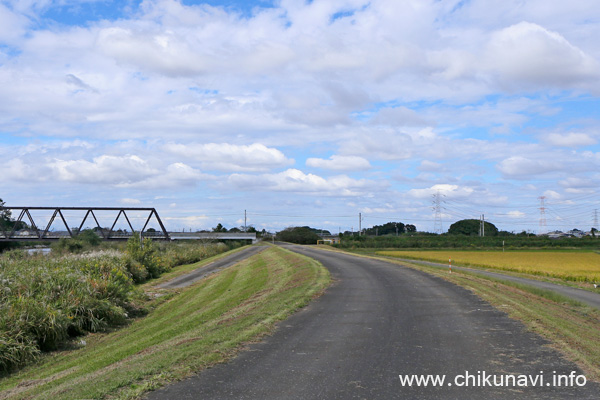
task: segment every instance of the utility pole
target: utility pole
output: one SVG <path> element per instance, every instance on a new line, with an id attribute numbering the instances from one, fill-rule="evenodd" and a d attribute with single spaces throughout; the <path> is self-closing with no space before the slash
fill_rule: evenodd
<path id="1" fill-rule="evenodd" d="M 598 229 L 598 211 L 596 208 L 594 211 L 594 216 L 593 227 L 597 229 Z"/>
<path id="2" fill-rule="evenodd" d="M 360 212 L 359 214 L 359 236 L 361 236 L 362 224 L 362 216 Z"/>
<path id="3" fill-rule="evenodd" d="M 244 212 L 244 232 L 247 232 L 247 213 L 245 209 Z"/>
<path id="4" fill-rule="evenodd" d="M 398 230 L 397 223 L 395 223 L 396 236 L 398 236 Z"/>
<path id="5" fill-rule="evenodd" d="M 480 237 L 484 237 L 485 235 L 485 220 L 484 215 L 483 213 L 480 217 L 480 224 L 479 235 Z"/>

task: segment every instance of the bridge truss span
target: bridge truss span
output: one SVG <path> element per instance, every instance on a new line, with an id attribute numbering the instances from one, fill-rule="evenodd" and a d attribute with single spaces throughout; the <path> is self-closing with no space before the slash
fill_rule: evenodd
<path id="1" fill-rule="evenodd" d="M 163 224 L 155 208 L 119 207 L 15 207 L 1 206 L 0 211 L 0 216 L 10 212 L 14 217 L 18 212 L 18 217 L 9 221 L 0 219 L 0 241 L 45 241 L 58 240 L 62 238 L 72 238 L 78 235 L 85 226 L 86 221 L 92 221 L 96 225 L 92 228 L 103 240 L 126 240 L 137 232 L 143 237 L 149 237 L 160 240 L 170 240 L 170 236 Z M 108 213 L 116 216 L 112 222 L 110 228 L 101 226 L 97 216 L 98 213 Z M 84 215 L 79 225 L 70 225 L 65 216 L 67 212 L 78 212 Z M 142 228 L 138 230 L 134 229 L 129 216 L 133 213 L 140 215 L 145 222 Z M 52 214 L 47 223 L 40 225 L 35 219 L 40 217 L 33 216 L 35 212 L 44 212 L 48 215 Z M 122 217 L 131 231 L 115 230 L 116 225 Z M 57 231 L 52 229 L 55 221 L 61 221 L 65 230 Z M 146 229 L 154 217 L 159 229 Z"/>

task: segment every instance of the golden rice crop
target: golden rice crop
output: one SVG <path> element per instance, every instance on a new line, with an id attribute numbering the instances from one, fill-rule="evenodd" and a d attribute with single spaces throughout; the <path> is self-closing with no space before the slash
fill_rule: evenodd
<path id="1" fill-rule="evenodd" d="M 401 258 L 418 259 L 446 263 L 451 259 L 453 264 L 484 267 L 552 277 L 568 280 L 590 282 L 600 282 L 600 254 L 591 252 L 516 251 L 512 252 L 488 251 L 381 251 L 376 254 Z"/>

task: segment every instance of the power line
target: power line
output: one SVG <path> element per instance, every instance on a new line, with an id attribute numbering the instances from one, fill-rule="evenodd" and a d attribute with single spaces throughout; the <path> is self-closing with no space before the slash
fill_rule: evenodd
<path id="1" fill-rule="evenodd" d="M 433 210 L 435 211 L 435 215 L 434 232 L 440 234 L 441 234 L 443 230 L 441 210 L 441 203 L 442 203 L 440 191 L 438 190 L 436 194 L 434 196 L 433 194 L 434 198 L 433 204 L 434 204 Z"/>

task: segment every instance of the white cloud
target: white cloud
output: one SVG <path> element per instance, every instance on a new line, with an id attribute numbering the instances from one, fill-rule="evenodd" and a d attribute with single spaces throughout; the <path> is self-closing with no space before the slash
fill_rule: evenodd
<path id="1" fill-rule="evenodd" d="M 443 168 L 442 164 L 435 162 L 427 160 L 423 160 L 420 165 L 419 168 L 420 171 L 426 171 L 428 172 L 439 171 Z"/>
<path id="2" fill-rule="evenodd" d="M 54 176 L 61 181 L 84 183 L 128 184 L 142 180 L 157 174 L 157 170 L 144 160 L 139 157 L 134 155 L 124 156 L 115 156 L 104 155 L 96 157 L 91 161 L 83 160 L 66 160 L 56 159 L 48 163 L 48 167 L 53 170 Z"/>
<path id="3" fill-rule="evenodd" d="M 110 27 L 100 31 L 98 35 L 98 45 L 101 51 L 120 62 L 131 64 L 145 69 L 154 70 L 169 76 L 187 76 L 196 75 L 206 71 L 210 61 L 209 57 L 204 57 L 192 49 L 183 37 L 174 35 L 173 32 L 160 30 L 153 31 L 134 31 L 130 29 L 118 27 Z"/>
<path id="4" fill-rule="evenodd" d="M 359 132 L 351 139 L 343 142 L 340 146 L 340 151 L 346 154 L 360 154 L 372 158 L 387 160 L 400 160 L 410 158 L 413 153 L 414 146 L 413 140 L 409 134 L 386 129 L 374 129 L 373 132 Z"/>
<path id="5" fill-rule="evenodd" d="M 375 124 L 381 124 L 397 126 L 426 126 L 431 124 L 431 123 L 414 111 L 406 107 L 400 106 L 401 107 L 389 108 L 384 108 L 378 111 L 376 115 L 373 118 L 371 122 Z"/>
<path id="6" fill-rule="evenodd" d="M 141 204 L 141 201 L 138 199 L 128 198 L 124 198 L 119 201 L 123 204 L 130 205 L 137 205 Z"/>
<path id="7" fill-rule="evenodd" d="M 19 39 L 25 32 L 26 27 L 29 23 L 28 19 L 24 16 L 14 12 L 7 7 L 4 3 L 0 3 L 0 43 L 13 43 Z"/>
<path id="8" fill-rule="evenodd" d="M 313 158 L 308 158 L 306 161 L 306 165 L 312 167 L 325 169 L 329 170 L 346 171 L 368 170 L 372 167 L 368 160 L 362 157 L 356 156 L 348 156 L 332 155 L 329 159 Z"/>
<path id="9" fill-rule="evenodd" d="M 512 211 L 509 211 L 507 214 L 508 217 L 511 218 L 517 219 L 522 218 L 526 216 L 526 214 L 520 211 L 516 210 Z"/>
<path id="10" fill-rule="evenodd" d="M 570 176 L 565 179 L 558 181 L 559 185 L 567 189 L 591 189 L 596 187 L 594 180 L 589 178 L 583 178 Z"/>
<path id="11" fill-rule="evenodd" d="M 561 166 L 557 161 L 543 160 L 536 160 L 521 156 L 512 156 L 501 161 L 497 166 L 498 170 L 508 177 L 512 177 L 516 178 L 523 177 L 529 177 L 531 176 L 555 171 L 561 168 Z"/>
<path id="12" fill-rule="evenodd" d="M 252 175 L 240 174 L 232 174 L 227 181 L 232 185 L 240 189 L 249 190 L 266 190 L 280 192 L 305 193 L 332 196 L 358 196 L 363 195 L 371 190 L 377 189 L 381 189 L 381 185 L 374 182 L 363 179 L 357 180 L 344 175 L 327 178 L 312 174 L 308 174 L 296 169 L 288 169 L 288 170 L 275 174 Z"/>
<path id="13" fill-rule="evenodd" d="M 570 132 L 565 134 L 556 133 L 552 133 L 542 136 L 541 140 L 551 145 L 562 147 L 578 147 L 594 145 L 598 143 L 596 139 L 585 133 Z"/>
<path id="14" fill-rule="evenodd" d="M 295 161 L 286 158 L 282 152 L 275 148 L 271 148 L 262 144 L 256 143 L 249 145 L 236 145 L 224 143 L 220 143 L 196 144 L 192 143 L 186 144 L 179 144 L 171 143 L 164 146 L 165 150 L 174 154 L 186 157 L 194 160 L 202 165 L 203 169 L 208 170 L 237 171 L 265 171 L 274 168 L 286 166 L 291 164 Z"/>
<path id="15" fill-rule="evenodd" d="M 550 31 L 539 25 L 528 22 L 521 22 L 496 32 L 492 35 L 487 52 L 487 61 L 491 69 L 499 74 L 504 84 L 513 86 L 525 84 L 532 85 L 550 85 L 556 87 L 569 87 L 600 78 L 599 66 L 598 62 L 570 43 L 558 33 Z"/>
<path id="16" fill-rule="evenodd" d="M 183 163 L 174 163 L 168 165 L 164 171 L 161 171 L 145 179 L 133 182 L 124 182 L 117 184 L 118 187 L 148 189 L 174 188 L 178 187 L 183 188 L 196 185 L 199 181 L 208 180 L 213 180 L 212 176 L 203 173 Z"/>
<path id="17" fill-rule="evenodd" d="M 91 162 L 82 159 L 68 160 L 52 158 L 39 160 L 35 163 L 26 162 L 19 158 L 12 158 L 2 167 L 8 172 L 6 176 L 8 180 L 15 181 L 23 180 L 36 182 L 45 181 L 53 181 L 71 184 L 90 184 L 105 185 L 123 188 L 137 188 L 146 189 L 182 186 L 194 184 L 199 181 L 214 179 L 210 175 L 206 175 L 184 163 L 174 163 L 166 165 L 159 162 L 151 163 L 135 155 L 117 156 L 104 155 L 93 158 Z M 128 198 L 120 200 L 132 200 Z"/>
<path id="18" fill-rule="evenodd" d="M 412 189 L 408 191 L 408 194 L 413 197 L 422 199 L 426 198 L 430 198 L 438 193 L 442 195 L 454 198 L 462 198 L 467 197 L 473 194 L 474 190 L 469 187 L 462 187 L 458 185 L 448 184 L 436 184 L 429 188 L 423 189 Z"/>
<path id="19" fill-rule="evenodd" d="M 431 194 L 440 191 L 482 209 L 484 205 L 535 198 L 548 189 L 560 194 L 593 192 L 600 185 L 597 104 L 600 91 L 600 24 L 593 18 L 598 1 L 550 2 L 542 0 L 436 1 L 351 0 L 306 2 L 285 0 L 240 14 L 232 8 L 169 0 L 150 0 L 126 5 L 127 11 L 100 19 L 81 6 L 68 22 L 50 18 L 78 1 L 0 1 L 0 189 L 15 199 L 34 202 L 40 198 L 94 201 L 90 183 L 105 191 L 104 201 L 115 203 L 128 198 L 161 205 L 174 213 L 181 208 L 196 216 L 246 207 L 288 209 L 339 207 L 341 212 L 397 210 L 418 219 L 418 213 L 430 212 Z M 352 170 L 352 177 L 311 174 L 292 168 L 295 159 L 306 160 L 306 166 L 340 173 Z M 172 188 L 168 199 L 155 196 L 163 188 Z M 199 197 L 206 208 L 189 211 Z M 353 196 L 340 204 L 336 196 Z"/>

